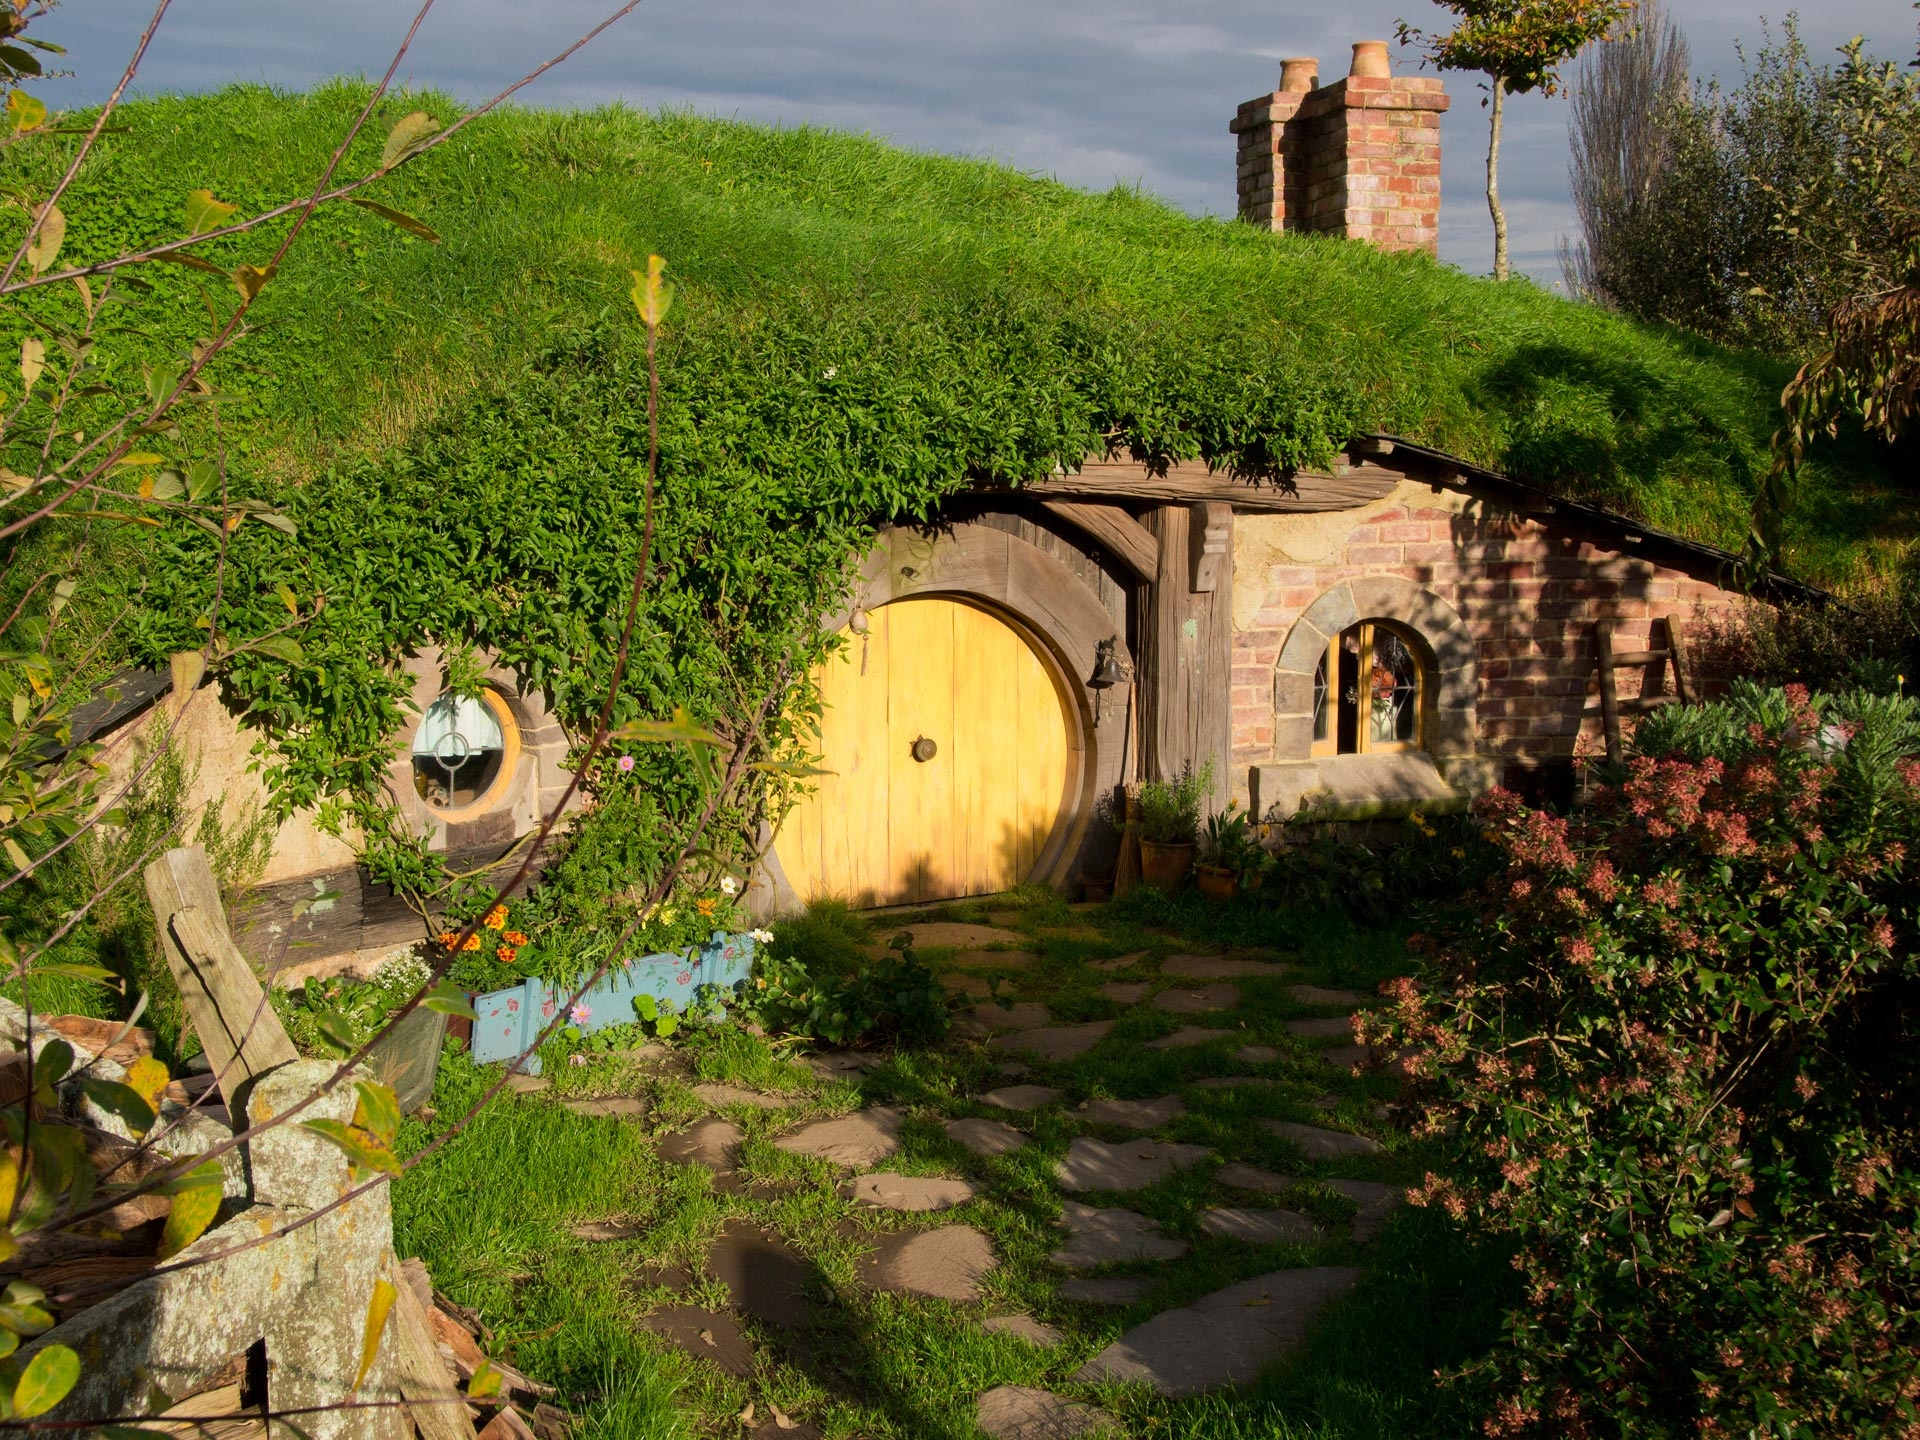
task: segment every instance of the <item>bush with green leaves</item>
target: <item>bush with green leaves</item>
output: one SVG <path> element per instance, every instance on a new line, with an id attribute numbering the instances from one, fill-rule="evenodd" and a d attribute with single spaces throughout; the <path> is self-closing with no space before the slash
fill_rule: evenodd
<path id="1" fill-rule="evenodd" d="M 817 905 L 802 915 L 777 924 L 757 959 L 753 977 L 740 991 L 740 1012 L 770 1033 L 799 1036 L 834 1046 L 888 1037 L 907 1044 L 927 1044 L 945 1035 L 950 1021 L 949 998 L 934 971 L 914 954 L 910 933 L 893 936 L 886 954 L 872 959 L 861 945 L 862 922 L 842 907 Z"/>
<path id="2" fill-rule="evenodd" d="M 325 979 L 310 977 L 298 988 L 270 986 L 270 1002 L 292 1041 L 304 1054 L 334 1058 L 349 1056 L 381 1032 L 392 1015 L 421 989 L 430 975 L 427 964 L 411 951 L 385 960 L 369 980 L 344 975 Z"/>
<path id="3" fill-rule="evenodd" d="M 1484 1369 L 1492 1436 L 1801 1437 L 1912 1435 L 1920 1425 L 1920 1242 L 1914 1227 L 1920 1184 L 1920 706 L 1911 700 L 1747 689 L 1725 704 L 1663 714 L 1641 729 L 1627 775 L 1570 818 L 1532 810 L 1502 791 L 1485 801 L 1481 820 L 1502 863 L 1468 914 L 1430 938 L 1427 984 L 1401 980 L 1371 1037 L 1400 1048 L 1424 1107 L 1423 1132 L 1452 1139 L 1452 1162 L 1413 1195 L 1512 1245 L 1525 1296 L 1509 1315 L 1505 1340 Z"/>
<path id="4" fill-rule="evenodd" d="M 1142 840 L 1163 845 L 1196 844 L 1199 838 L 1201 810 L 1212 788 L 1213 765 L 1211 759 L 1197 772 L 1191 765 L 1185 766 L 1179 776 L 1171 780 L 1150 780 L 1141 784 L 1137 797 L 1134 823 Z"/>

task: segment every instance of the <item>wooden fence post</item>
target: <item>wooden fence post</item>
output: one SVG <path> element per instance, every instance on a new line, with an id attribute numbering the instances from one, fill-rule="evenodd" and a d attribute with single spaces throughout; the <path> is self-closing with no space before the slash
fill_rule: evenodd
<path id="1" fill-rule="evenodd" d="M 300 1057 L 271 1007 L 252 968 L 230 938 L 218 888 L 203 847 L 195 846 L 171 849 L 146 867 L 143 877 L 167 963 L 181 993 L 190 1020 L 229 1105 L 244 1086 L 270 1070 Z"/>

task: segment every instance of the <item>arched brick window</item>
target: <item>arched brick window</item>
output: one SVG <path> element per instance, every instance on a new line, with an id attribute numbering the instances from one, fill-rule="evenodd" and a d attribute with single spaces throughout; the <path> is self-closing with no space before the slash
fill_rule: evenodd
<path id="1" fill-rule="evenodd" d="M 1422 642 L 1393 621 L 1369 619 L 1356 623 L 1329 639 L 1313 678 L 1313 738 L 1310 753 L 1315 757 L 1419 750 L 1424 747 L 1426 698 L 1431 686 Z"/>

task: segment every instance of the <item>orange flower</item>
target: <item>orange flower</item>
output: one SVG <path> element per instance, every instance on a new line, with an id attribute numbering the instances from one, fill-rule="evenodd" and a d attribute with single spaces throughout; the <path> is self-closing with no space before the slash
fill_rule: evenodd
<path id="1" fill-rule="evenodd" d="M 496 905 L 487 915 L 483 923 L 487 929 L 498 930 L 503 929 L 506 923 L 508 914 L 507 908 L 503 905 Z"/>
<path id="2" fill-rule="evenodd" d="M 694 901 L 694 909 L 703 918 L 710 919 L 715 916 L 717 908 L 717 902 L 710 898 L 702 898 Z"/>
<path id="3" fill-rule="evenodd" d="M 465 942 L 461 948 L 465 951 L 476 951 L 481 948 L 482 941 L 477 933 L 468 936 Z"/>
<path id="4" fill-rule="evenodd" d="M 517 957 L 515 949 L 510 944 L 502 944 L 497 947 L 496 956 L 501 963 L 510 965 L 515 963 Z"/>
<path id="5" fill-rule="evenodd" d="M 440 933 L 437 937 L 438 943 L 449 949 L 454 948 L 457 938 L 454 932 L 448 931 Z"/>
<path id="6" fill-rule="evenodd" d="M 523 947 L 529 943 L 529 938 L 523 933 L 515 930 L 505 932 L 503 939 L 512 946 Z"/>

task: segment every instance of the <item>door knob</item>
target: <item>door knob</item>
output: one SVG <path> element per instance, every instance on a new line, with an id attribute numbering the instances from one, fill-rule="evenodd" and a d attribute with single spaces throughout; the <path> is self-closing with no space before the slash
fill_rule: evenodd
<path id="1" fill-rule="evenodd" d="M 931 739 L 921 736 L 912 743 L 910 753 L 917 762 L 924 763 L 930 761 L 937 753 L 937 744 Z"/>

